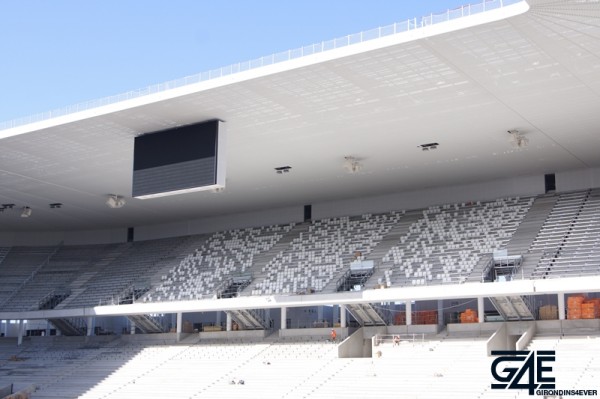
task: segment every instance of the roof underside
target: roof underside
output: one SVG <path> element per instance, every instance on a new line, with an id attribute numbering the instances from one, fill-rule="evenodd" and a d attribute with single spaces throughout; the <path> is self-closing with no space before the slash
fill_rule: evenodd
<path id="1" fill-rule="evenodd" d="M 600 166 L 600 2 L 529 0 L 530 9 L 524 14 L 481 25 L 389 45 L 366 47 L 364 51 L 266 73 L 260 73 L 251 78 L 206 85 L 185 94 L 86 117 L 44 127 L 25 128 L 24 133 L 2 139 L 0 149 L 0 202 L 32 207 L 34 215 L 24 220 L 17 211 L 0 213 L 1 231 L 63 230 L 135 226 L 292 205 L 489 180 L 513 176 L 546 173 Z M 108 193 L 131 196 L 133 137 L 143 133 L 215 118 L 227 122 L 227 189 L 220 193 L 203 192 L 148 200 L 127 199 L 127 206 L 120 209 L 108 209 L 104 202 Z M 344 156 L 356 156 L 365 167 L 358 173 L 349 175 L 343 167 Z M 507 130 L 519 130 L 530 142 L 526 148 L 512 148 Z M 436 151 L 420 151 L 419 144 L 439 142 Z M 272 168 L 290 165 L 293 172 L 278 176 Z M 50 209 L 48 203 L 64 203 L 62 209 Z"/>

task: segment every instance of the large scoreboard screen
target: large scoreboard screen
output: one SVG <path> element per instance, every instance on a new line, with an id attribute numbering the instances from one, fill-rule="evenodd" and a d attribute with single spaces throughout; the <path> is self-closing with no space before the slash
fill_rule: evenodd
<path id="1" fill-rule="evenodd" d="M 225 183 L 225 134 L 222 121 L 214 120 L 206 122 L 199 123 L 141 135 L 135 138 L 134 149 L 133 181 L 132 192 L 134 197 L 144 199 L 179 194 L 224 187 Z"/>

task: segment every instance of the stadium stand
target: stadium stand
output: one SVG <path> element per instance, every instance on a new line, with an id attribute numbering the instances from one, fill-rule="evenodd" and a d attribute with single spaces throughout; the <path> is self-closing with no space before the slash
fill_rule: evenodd
<path id="1" fill-rule="evenodd" d="M 179 265 L 163 276 L 161 285 L 154 290 L 156 291 L 145 298 L 149 301 L 202 299 L 205 295 L 211 296 L 226 289 L 223 285 L 231 277 L 243 275 L 250 270 L 255 256 L 272 248 L 286 233 L 290 231 L 293 225 L 286 225 L 234 230 L 215 233 L 200 247 L 181 261 Z"/>
<path id="2" fill-rule="evenodd" d="M 542 251 L 542 256 L 537 266 L 533 272 L 530 278 L 551 278 L 578 275 L 597 275 L 600 271 L 600 209 L 600 189 L 581 191 L 561 194 L 558 199 L 548 218 L 530 248 L 530 252 Z"/>
<path id="3" fill-rule="evenodd" d="M 37 272 L 46 265 L 51 256 L 57 251 L 58 247 L 36 247 L 16 247 L 2 250 L 3 256 L 0 265 L 0 306 L 12 299 L 26 284 L 30 282 Z"/>
<path id="4" fill-rule="evenodd" d="M 338 358 L 338 345 L 308 337 L 286 338 L 211 340 L 203 342 L 194 335 L 177 344 L 161 339 L 148 340 L 126 337 L 115 339 L 109 337 L 91 344 L 78 337 L 58 337 L 52 340 L 40 338 L 31 339 L 15 354 L 14 345 L 0 344 L 0 386 L 9 378 L 18 388 L 34 383 L 39 387 L 33 398 L 92 398 L 203 397 L 232 397 L 236 396 L 272 398 L 335 397 L 345 391 L 362 398 L 377 398 L 395 391 L 405 397 L 445 398 L 450 397 L 514 397 L 517 392 L 497 391 L 490 389 L 489 369 L 480 365 L 492 363 L 485 350 L 490 335 L 474 336 L 466 333 L 449 336 L 443 334 L 427 336 L 421 341 L 402 340 L 397 346 L 391 340 L 380 342 L 374 337 L 373 355 L 362 358 Z M 531 340 L 528 350 L 556 350 L 557 361 L 553 365 L 553 374 L 563 388 L 576 387 L 588 389 L 595 387 L 598 362 L 594 354 L 600 347 L 600 338 L 596 335 L 567 335 L 561 338 L 542 334 Z"/>
<path id="5" fill-rule="evenodd" d="M 373 259 L 387 287 L 458 283 L 463 283 L 472 275 L 480 275 L 483 257 L 505 247 L 534 202 L 535 197 L 521 198 L 516 197 L 484 202 L 439 205 L 417 212 L 409 225 L 401 228 L 407 230 L 380 260 L 370 256 L 391 230 L 403 224 L 405 211 L 317 220 L 307 225 L 280 225 L 224 231 L 207 236 L 189 236 L 122 244 L 77 246 L 13 248 L 5 251 L 5 258 L 0 267 L 3 302 L 0 309 L 19 311 L 47 307 L 59 309 L 123 303 L 133 297 L 149 302 L 211 298 L 225 291 L 234 278 L 244 277 L 250 285 L 247 290 L 239 289 L 237 294 L 251 295 L 290 294 L 313 292 L 335 292 L 335 284 L 359 252 L 361 259 Z M 598 189 L 560 194 L 550 214 L 532 243 L 528 253 L 544 253 L 531 276 L 535 278 L 569 275 L 598 274 L 600 229 L 596 226 L 600 216 L 600 198 Z M 56 302 L 51 306 L 46 303 L 52 297 Z M 264 264 L 258 271 L 257 264 Z"/>
<path id="6" fill-rule="evenodd" d="M 534 199 L 530 198 L 507 198 L 489 202 L 451 204 L 431 207 L 423 211 L 423 216 L 410 227 L 408 233 L 400 238 L 400 243 L 391 249 L 383 259 L 388 268 L 385 273 L 387 286 L 420 285 L 450 283 L 461 283 L 466 281 L 483 254 L 489 254 L 505 245 L 523 219 Z"/>
<path id="7" fill-rule="evenodd" d="M 362 257 L 367 258 L 372 249 L 376 246 L 399 219 L 401 214 L 393 212 L 387 214 L 375 215 L 367 214 L 356 217 L 348 217 L 318 220 L 312 222 L 307 233 L 293 240 L 288 248 L 280 253 L 262 269 L 268 274 L 263 280 L 256 283 L 252 292 L 255 295 L 278 293 L 320 292 L 325 289 L 330 281 L 339 276 L 340 271 L 347 267 L 357 252 L 361 253 Z"/>
<path id="8" fill-rule="evenodd" d="M 134 106 L 124 102 L 105 108 L 29 126 L 11 125 L 0 153 L 8 192 L 15 193 L 0 209 L 4 213 L 0 264 L 0 388 L 13 385 L 16 391 L 37 385 L 33 399 L 185 397 L 310 398 L 352 397 L 471 398 L 529 397 L 526 391 L 491 390 L 491 348 L 557 351 L 553 373 L 561 389 L 597 388 L 600 320 L 600 189 L 594 187 L 600 174 L 594 135 L 597 120 L 598 1 L 486 0 L 480 3 L 299 49 L 208 75 L 187 86 L 163 84 Z M 232 152 L 228 189 L 146 201 L 121 195 L 129 183 L 130 160 L 113 154 L 129 145 L 133 136 L 214 116 L 217 109 L 227 122 Z M 353 267 L 373 265 L 360 284 L 339 285 Z M 48 203 L 50 189 L 35 187 L 47 177 L 53 188 L 66 187 L 63 203 Z M 354 147 L 316 152 L 315 136 L 327 144 L 356 141 Z M 379 335 L 395 336 L 399 332 L 423 335 L 422 340 L 377 340 Z M 94 155 L 92 176 L 102 176 L 92 191 L 83 165 Z M 255 180 L 266 164 L 269 175 L 278 183 Z M 507 275 L 496 273 L 496 261 L 510 263 Z M 67 148 L 46 159 L 39 154 L 48 148 Z M 31 176 L 39 176 L 29 191 L 20 185 Z M 73 243 L 111 243 L 92 245 L 45 245 L 62 241 Z M 285 141 L 299 144 L 287 152 L 277 145 Z M 164 92 L 178 86 L 186 95 Z M 331 163 L 312 162 L 323 154 Z M 66 168 L 63 159 L 79 158 Z M 395 36 L 400 26 L 408 39 Z M 384 132 L 373 140 L 369 130 Z M 73 217 L 85 209 L 89 217 Z M 14 158 L 13 147 L 24 154 Z"/>

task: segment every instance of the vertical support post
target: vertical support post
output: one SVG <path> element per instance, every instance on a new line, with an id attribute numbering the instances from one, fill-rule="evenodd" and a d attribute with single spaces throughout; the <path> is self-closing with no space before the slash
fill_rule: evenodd
<path id="1" fill-rule="evenodd" d="M 478 314 L 478 319 L 479 323 L 484 323 L 485 316 L 484 299 L 483 297 L 479 297 L 477 298 Z"/>
<path id="2" fill-rule="evenodd" d="M 231 313 L 227 312 L 226 315 L 226 331 L 232 331 L 232 322 L 233 322 L 232 318 Z"/>
<path id="3" fill-rule="evenodd" d="M 346 305 L 340 305 L 340 324 L 341 328 L 346 328 L 347 326 L 347 312 Z"/>
<path id="4" fill-rule="evenodd" d="M 17 342 L 18 346 L 22 345 L 24 328 L 24 322 L 23 320 L 19 320 L 18 331 L 18 340 Z"/>
<path id="5" fill-rule="evenodd" d="M 559 320 L 565 320 L 566 318 L 565 305 L 565 294 L 563 293 L 559 293 L 557 294 L 558 298 L 558 312 Z"/>
<path id="6" fill-rule="evenodd" d="M 50 324 L 49 320 L 46 320 L 46 330 L 45 334 L 46 336 L 50 336 L 51 325 Z"/>
<path id="7" fill-rule="evenodd" d="M 283 307 L 281 309 L 281 327 L 279 327 L 283 330 L 287 329 L 287 308 Z"/>
<path id="8" fill-rule="evenodd" d="M 182 333 L 183 319 L 183 314 L 182 312 L 178 312 L 177 314 L 176 327 L 176 331 L 178 334 Z"/>
<path id="9" fill-rule="evenodd" d="M 136 326 L 134 321 L 130 321 L 130 333 L 131 335 L 135 335 Z"/>
<path id="10" fill-rule="evenodd" d="M 406 303 L 405 307 L 406 313 L 406 324 L 407 326 L 412 325 L 412 304 L 410 300 L 407 300 Z"/>
<path id="11" fill-rule="evenodd" d="M 94 317 L 92 316 L 88 316 L 86 320 L 87 329 L 86 334 L 89 338 L 89 336 L 93 336 L 94 328 Z"/>
<path id="12" fill-rule="evenodd" d="M 437 303 L 438 322 L 438 326 L 440 326 L 440 327 L 444 325 L 444 306 L 443 308 L 444 301 L 442 300 L 438 300 Z"/>
<path id="13" fill-rule="evenodd" d="M 221 326 L 221 311 L 217 311 L 216 314 L 216 320 L 215 325 Z"/>

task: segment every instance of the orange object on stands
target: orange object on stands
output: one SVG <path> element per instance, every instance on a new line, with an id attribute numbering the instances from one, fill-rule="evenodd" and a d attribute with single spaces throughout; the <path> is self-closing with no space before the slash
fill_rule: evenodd
<path id="1" fill-rule="evenodd" d="M 474 323 L 478 322 L 477 312 L 471 309 L 466 309 L 465 311 L 460 314 L 460 319 L 461 323 Z"/>
<path id="2" fill-rule="evenodd" d="M 582 305 L 586 299 L 584 295 L 580 294 L 570 296 L 567 300 L 567 319 L 573 320 L 576 319 L 581 319 L 583 315 L 582 314 Z"/>

